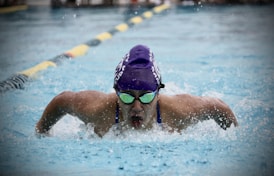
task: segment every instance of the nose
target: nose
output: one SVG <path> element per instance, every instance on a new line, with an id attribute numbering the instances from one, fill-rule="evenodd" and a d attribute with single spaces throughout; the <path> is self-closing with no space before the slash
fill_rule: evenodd
<path id="1" fill-rule="evenodd" d="M 140 103 L 140 101 L 136 99 L 136 101 L 135 99 L 132 105 L 132 110 L 137 113 L 142 111 L 141 101 Z"/>

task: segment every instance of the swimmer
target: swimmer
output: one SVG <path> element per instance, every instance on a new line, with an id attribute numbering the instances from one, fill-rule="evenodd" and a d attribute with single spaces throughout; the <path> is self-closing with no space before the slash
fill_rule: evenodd
<path id="1" fill-rule="evenodd" d="M 40 120 L 38 122 L 35 129 L 38 134 L 47 134 L 56 122 L 61 119 L 64 115 L 69 114 L 77 117 L 86 124 L 90 124 L 94 126 L 94 131 L 98 136 L 102 137 L 110 130 L 113 125 L 118 124 L 121 126 L 121 130 L 133 129 L 136 130 L 147 130 L 152 129 L 155 124 L 159 124 L 163 128 L 167 129 L 172 132 L 177 131 L 179 132 L 191 125 L 203 120 L 214 119 L 221 128 L 226 129 L 232 125 L 237 126 L 238 124 L 237 119 L 228 105 L 219 99 L 210 97 L 203 97 L 186 94 L 170 95 L 159 94 L 160 90 L 164 88 L 159 69 L 155 63 L 154 56 L 150 49 L 146 46 L 142 45 L 137 45 L 131 49 L 129 53 L 125 55 L 121 62 L 116 67 L 114 79 L 114 85 L 115 93 L 111 93 L 107 94 L 102 92 L 91 90 L 76 92 L 66 91 L 54 97 L 45 109 Z"/>

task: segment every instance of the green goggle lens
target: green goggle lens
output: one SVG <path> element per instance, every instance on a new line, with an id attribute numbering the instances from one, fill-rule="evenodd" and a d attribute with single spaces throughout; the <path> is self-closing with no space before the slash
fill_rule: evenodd
<path id="1" fill-rule="evenodd" d="M 134 102 L 135 99 L 139 99 L 140 102 L 144 104 L 148 104 L 148 103 L 152 102 L 156 94 L 156 92 L 152 92 L 143 94 L 143 95 L 138 98 L 136 98 L 130 94 L 126 93 L 122 93 L 118 92 L 118 95 L 122 102 L 126 104 L 130 104 Z"/>
<path id="2" fill-rule="evenodd" d="M 131 94 L 124 93 L 120 93 L 119 96 L 122 102 L 127 104 L 132 103 L 135 99 L 136 98 L 130 95 Z"/>

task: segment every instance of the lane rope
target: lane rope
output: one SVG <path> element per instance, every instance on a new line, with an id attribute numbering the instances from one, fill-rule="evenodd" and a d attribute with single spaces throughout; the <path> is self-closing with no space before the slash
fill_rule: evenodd
<path id="1" fill-rule="evenodd" d="M 90 47 L 93 47 L 98 45 L 102 42 L 106 40 L 111 39 L 116 33 L 120 32 L 124 32 L 135 25 L 139 24 L 145 20 L 152 18 L 153 15 L 158 14 L 170 8 L 170 6 L 166 4 L 162 4 L 153 8 L 152 10 L 144 12 L 141 15 L 130 18 L 127 22 L 119 24 L 109 31 L 98 34 L 95 38 L 91 40 L 77 46 L 53 58 L 38 64 L 28 69 L 22 71 L 13 75 L 4 81 L 0 82 L 0 93 L 6 92 L 6 91 L 14 89 L 24 89 L 24 84 L 29 81 L 32 80 L 37 73 L 50 67 L 55 67 L 59 66 L 62 61 L 72 59 L 81 56 L 85 55 L 88 51 Z"/>
<path id="2" fill-rule="evenodd" d="M 0 10 L 0 14 L 4 14 L 20 11 L 27 10 L 28 8 L 28 6 L 26 5 L 16 5 L 18 6 L 5 7 L 1 7 Z"/>

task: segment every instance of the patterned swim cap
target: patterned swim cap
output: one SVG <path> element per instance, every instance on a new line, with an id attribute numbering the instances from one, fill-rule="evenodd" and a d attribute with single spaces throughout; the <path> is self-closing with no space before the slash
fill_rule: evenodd
<path id="1" fill-rule="evenodd" d="M 115 72 L 114 83 L 114 88 L 118 90 L 149 90 L 154 91 L 160 88 L 162 88 L 165 86 L 161 82 L 161 76 L 158 68 L 155 62 L 153 54 L 147 46 L 142 45 L 138 45 L 133 47 L 128 54 L 126 54 L 116 68 Z"/>

